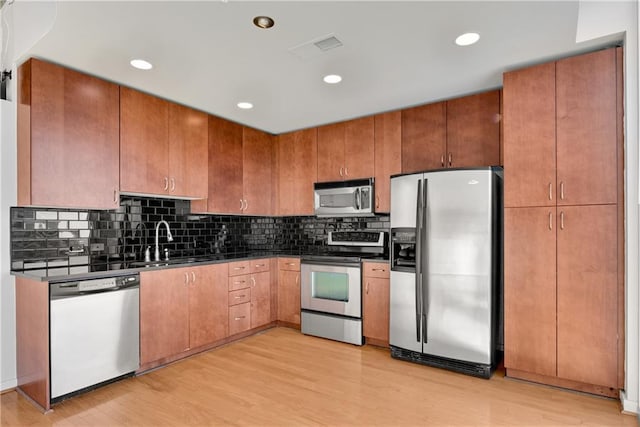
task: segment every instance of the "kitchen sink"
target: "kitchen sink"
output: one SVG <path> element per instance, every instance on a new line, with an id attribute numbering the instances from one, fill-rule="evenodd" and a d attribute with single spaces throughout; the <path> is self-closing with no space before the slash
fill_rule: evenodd
<path id="1" fill-rule="evenodd" d="M 129 264 L 131 268 L 150 267 L 158 267 L 181 264 L 189 264 L 214 260 L 219 258 L 213 256 L 204 256 L 200 257 L 184 257 L 171 259 L 167 260 L 153 261 L 139 261 L 133 262 Z"/>

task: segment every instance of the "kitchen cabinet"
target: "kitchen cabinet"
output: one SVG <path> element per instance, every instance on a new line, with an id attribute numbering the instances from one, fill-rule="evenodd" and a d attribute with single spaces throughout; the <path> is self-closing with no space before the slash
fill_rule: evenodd
<path id="1" fill-rule="evenodd" d="M 500 90 L 487 92 L 402 110 L 402 173 L 444 168 L 495 166 L 500 163 Z"/>
<path id="2" fill-rule="evenodd" d="M 228 321 L 227 310 L 227 264 L 212 265 L 141 272 L 140 301 L 140 354 L 142 367 L 148 364 L 170 358 L 186 351 L 226 338 Z"/>
<path id="3" fill-rule="evenodd" d="M 369 178 L 374 176 L 374 120 L 373 116 L 361 118 L 323 126 L 317 128 L 317 160 L 318 164 L 317 177 L 318 182 L 338 181 L 350 179 Z"/>
<path id="4" fill-rule="evenodd" d="M 97 78 L 37 59 L 30 59 L 18 68 L 17 132 L 18 148 L 18 182 L 17 201 L 20 206 L 78 207 L 82 208 L 111 209 L 119 206 L 119 93 L 117 85 Z"/>
<path id="5" fill-rule="evenodd" d="M 300 258 L 278 258 L 278 321 L 279 321 L 291 326 L 300 327 Z"/>
<path id="6" fill-rule="evenodd" d="M 199 112 L 129 88 L 120 87 L 120 187 L 122 192 L 199 199 L 207 197 L 207 190 L 201 177 L 207 175 L 207 117 L 205 113 Z"/>
<path id="7" fill-rule="evenodd" d="M 398 174 L 402 172 L 401 152 L 402 128 L 402 115 L 400 111 L 395 111 L 374 116 L 375 129 L 374 149 L 375 203 L 375 212 L 390 212 L 390 179 L 391 175 Z"/>
<path id="8" fill-rule="evenodd" d="M 504 77 L 504 87 L 505 237 L 505 364 L 507 375 L 610 396 L 617 396 L 617 389 L 622 388 L 623 355 L 618 337 L 624 334 L 621 311 L 624 285 L 621 264 L 623 233 L 621 223 L 624 201 L 618 195 L 623 192 L 622 138 L 618 131 L 621 121 L 622 100 L 619 95 L 620 49 L 613 48 L 507 73 Z"/>
<path id="9" fill-rule="evenodd" d="M 313 128 L 279 135 L 277 140 L 278 202 L 277 215 L 314 215 L 314 184 L 317 180 L 317 129 Z"/>
<path id="10" fill-rule="evenodd" d="M 251 260 L 251 306 L 250 314 L 251 319 L 250 324 L 251 328 L 263 326 L 271 322 L 271 282 L 270 263 L 269 259 Z"/>
<path id="11" fill-rule="evenodd" d="M 240 261 L 229 263 L 228 295 L 229 317 L 229 334 L 232 335 L 271 323 L 271 286 L 270 259 L 257 259 Z"/>
<path id="12" fill-rule="evenodd" d="M 272 188 L 273 136 L 214 116 L 209 116 L 209 140 L 208 197 L 206 201 L 192 201 L 192 212 L 198 212 L 261 215 L 272 215 Z"/>
<path id="13" fill-rule="evenodd" d="M 390 300 L 389 287 L 389 263 L 385 263 L 363 262 L 363 283 L 364 287 L 363 304 L 363 334 L 369 343 L 385 346 L 388 346 L 389 336 L 389 298 Z"/>

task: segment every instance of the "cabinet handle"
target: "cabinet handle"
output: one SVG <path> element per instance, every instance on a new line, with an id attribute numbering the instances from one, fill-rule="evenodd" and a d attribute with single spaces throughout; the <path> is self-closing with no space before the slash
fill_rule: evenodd
<path id="1" fill-rule="evenodd" d="M 376 271 L 383 272 L 386 270 L 382 268 L 374 268 L 370 271 L 374 271 L 374 272 Z"/>
<path id="2" fill-rule="evenodd" d="M 246 316 L 242 316 L 238 317 L 235 317 L 234 320 L 237 320 L 235 321 L 245 319 Z"/>
<path id="3" fill-rule="evenodd" d="M 266 265 L 263 263 L 261 264 L 256 264 L 255 267 L 263 267 Z"/>
<path id="4" fill-rule="evenodd" d="M 550 181 L 549 186 L 549 200 L 553 200 L 552 197 L 552 184 Z"/>
<path id="5" fill-rule="evenodd" d="M 169 186 L 169 182 L 168 177 L 164 177 L 164 189 L 165 191 L 168 190 Z"/>
<path id="6" fill-rule="evenodd" d="M 249 200 L 245 199 L 244 198 L 245 206 L 244 210 L 246 211 L 248 208 L 248 201 Z"/>
<path id="7" fill-rule="evenodd" d="M 189 274 L 185 272 L 184 274 L 185 278 L 185 285 L 187 285 L 189 281 L 188 275 Z"/>
<path id="8" fill-rule="evenodd" d="M 293 262 L 289 262 L 291 263 L 286 263 L 286 265 L 293 266 L 294 266 L 297 264 Z"/>
<path id="9" fill-rule="evenodd" d="M 344 168 L 342 167 L 340 167 L 339 173 L 342 178 L 344 175 L 343 170 L 344 172 Z"/>
<path id="10" fill-rule="evenodd" d="M 192 271 L 191 273 L 192 277 L 192 282 L 195 283 L 196 281 L 196 277 L 195 272 Z"/>
<path id="11" fill-rule="evenodd" d="M 367 282 L 366 285 L 366 294 L 370 293 L 369 292 L 369 282 Z"/>
<path id="12" fill-rule="evenodd" d="M 376 209 L 379 209 L 379 197 L 380 196 L 376 195 Z"/>
<path id="13" fill-rule="evenodd" d="M 300 277 L 299 275 L 296 275 L 296 285 L 300 284 L 299 283 Z"/>
<path id="14" fill-rule="evenodd" d="M 243 205 L 243 201 L 244 200 L 240 199 L 240 211 L 244 210 L 243 209 L 244 203 Z"/>
<path id="15" fill-rule="evenodd" d="M 561 180 L 560 185 L 560 199 L 563 200 L 564 200 L 564 184 Z"/>
<path id="16" fill-rule="evenodd" d="M 345 172 L 345 176 L 348 176 L 348 169 L 346 166 L 344 170 Z"/>
<path id="17" fill-rule="evenodd" d="M 552 212 L 549 212 L 549 230 L 552 230 L 553 229 L 553 225 L 552 221 L 553 217 Z"/>
<path id="18" fill-rule="evenodd" d="M 441 166 L 443 167 L 445 166 L 444 155 L 445 154 L 441 155 Z"/>
<path id="19" fill-rule="evenodd" d="M 563 230 L 564 230 L 564 212 L 562 211 L 560 215 L 560 229 Z"/>
<path id="20" fill-rule="evenodd" d="M 236 296 L 233 298 L 238 299 L 244 298 L 247 296 L 245 295 L 239 295 L 241 296 Z"/>
<path id="21" fill-rule="evenodd" d="M 238 267 L 234 267 L 234 270 L 241 270 L 245 268 L 245 266 L 240 266 Z M 244 282 L 243 280 L 242 284 Z"/>
<path id="22" fill-rule="evenodd" d="M 170 181 L 171 181 L 171 190 L 172 192 L 175 191 L 176 186 L 175 183 L 175 178 L 172 177 Z"/>
<path id="23" fill-rule="evenodd" d="M 113 200 L 115 204 L 118 204 L 119 200 L 118 195 L 118 190 L 116 189 L 114 189 L 113 196 Z"/>
<path id="24" fill-rule="evenodd" d="M 448 164 L 450 168 L 452 165 L 452 153 L 449 153 L 448 158 Z"/>
<path id="25" fill-rule="evenodd" d="M 253 288 L 254 287 L 256 286 L 256 281 L 254 277 L 252 275 L 251 279 Z"/>
<path id="26" fill-rule="evenodd" d="M 246 281 L 242 280 L 244 281 L 238 281 L 232 282 L 235 284 L 239 284 L 246 283 Z"/>

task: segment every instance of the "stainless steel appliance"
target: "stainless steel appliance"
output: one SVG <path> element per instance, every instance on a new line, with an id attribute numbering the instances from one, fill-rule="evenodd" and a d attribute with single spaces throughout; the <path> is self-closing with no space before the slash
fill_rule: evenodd
<path id="1" fill-rule="evenodd" d="M 346 181 L 314 183 L 314 206 L 316 216 L 323 217 L 358 216 L 373 216 L 374 184 L 374 178 Z"/>
<path id="2" fill-rule="evenodd" d="M 50 335 L 51 357 L 51 399 L 52 403 L 104 382 L 113 380 L 132 373 L 139 368 L 139 274 L 71 282 L 50 283 Z"/>
<path id="3" fill-rule="evenodd" d="M 362 297 L 361 264 L 362 259 L 383 255 L 386 251 L 386 233 L 381 231 L 349 231 L 339 232 L 331 231 L 328 237 L 328 245 L 332 248 L 331 252 L 323 255 L 303 256 L 301 260 L 301 329 L 303 333 L 358 345 L 362 345 Z"/>
<path id="4" fill-rule="evenodd" d="M 496 344 L 499 307 L 498 294 L 502 279 L 502 168 L 479 168 L 475 169 L 451 169 L 396 176 L 391 178 L 391 265 L 390 288 L 390 344 L 392 357 L 450 369 L 486 378 L 490 377 L 496 362 Z"/>

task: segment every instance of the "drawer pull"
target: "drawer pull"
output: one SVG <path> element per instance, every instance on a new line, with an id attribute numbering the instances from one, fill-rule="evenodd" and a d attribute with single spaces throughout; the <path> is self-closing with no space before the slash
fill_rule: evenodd
<path id="1" fill-rule="evenodd" d="M 239 317 L 235 317 L 234 320 L 240 320 L 245 319 L 245 316 L 241 316 Z"/>
<path id="2" fill-rule="evenodd" d="M 236 296 L 233 298 L 238 299 L 244 298 L 247 296 L 245 295 L 239 295 L 241 296 Z"/>
<path id="3" fill-rule="evenodd" d="M 239 266 L 241 267 L 234 267 L 234 270 L 240 270 L 246 268 L 243 266 Z"/>
<path id="4" fill-rule="evenodd" d="M 382 272 L 386 271 L 386 270 L 382 268 L 383 269 L 375 268 L 370 271 L 375 271 Z"/>
<path id="5" fill-rule="evenodd" d="M 289 262 L 291 263 L 286 263 L 286 265 L 290 266 L 294 266 L 298 264 L 294 262 Z"/>
<path id="6" fill-rule="evenodd" d="M 264 267 L 265 266 L 264 262 L 263 264 L 256 264 L 255 267 Z"/>

